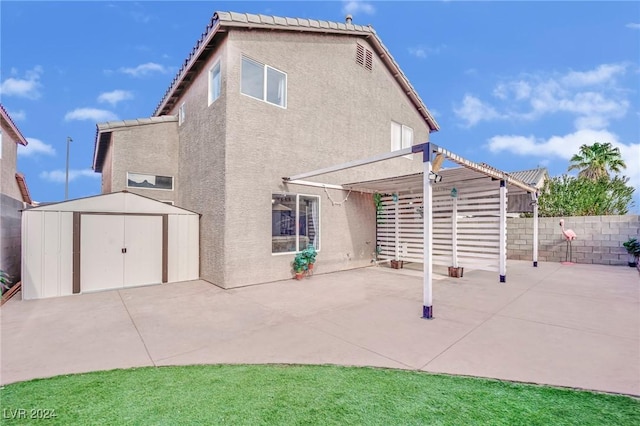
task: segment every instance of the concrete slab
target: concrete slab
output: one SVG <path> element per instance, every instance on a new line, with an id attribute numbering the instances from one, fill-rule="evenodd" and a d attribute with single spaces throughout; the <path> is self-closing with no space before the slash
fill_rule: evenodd
<path id="1" fill-rule="evenodd" d="M 640 278 L 633 268 L 593 265 L 562 266 L 558 263 L 540 263 L 538 269 L 524 261 L 509 261 L 506 283 L 499 283 L 497 273 L 466 270 L 463 278 L 438 277 L 434 282 L 434 320 L 422 320 L 422 279 L 415 267 L 403 270 L 375 267 L 314 276 L 301 281 L 290 280 L 225 291 L 202 280 L 33 301 L 10 300 L 1 309 L 0 384 L 61 374 L 148 365 L 174 365 L 216 363 L 279 363 L 364 365 L 480 376 L 640 395 Z"/>

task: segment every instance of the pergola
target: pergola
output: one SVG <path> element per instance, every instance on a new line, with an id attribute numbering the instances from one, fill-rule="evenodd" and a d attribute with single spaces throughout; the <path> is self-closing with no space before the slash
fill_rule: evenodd
<path id="1" fill-rule="evenodd" d="M 389 220 L 379 227 L 377 238 L 382 240 L 381 258 L 422 262 L 424 270 L 423 285 L 423 305 L 422 318 L 433 319 L 432 292 L 433 264 L 457 266 L 460 262 L 478 269 L 498 270 L 500 282 L 506 282 L 506 249 L 507 187 L 514 193 L 530 193 L 533 206 L 533 266 L 537 268 L 538 248 L 538 216 L 537 195 L 538 189 L 488 165 L 475 163 L 432 143 L 428 142 L 366 159 L 357 160 L 283 178 L 286 183 L 371 193 L 388 194 L 383 202 L 382 215 Z M 338 185 L 307 181 L 308 178 L 383 161 L 397 157 L 422 153 L 423 171 L 409 175 Z M 463 167 L 439 170 L 445 159 Z"/>

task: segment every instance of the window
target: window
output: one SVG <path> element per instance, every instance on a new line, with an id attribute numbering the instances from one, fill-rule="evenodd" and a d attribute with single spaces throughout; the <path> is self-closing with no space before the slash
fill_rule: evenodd
<path id="1" fill-rule="evenodd" d="M 262 64 L 247 58 L 243 57 L 242 62 L 241 93 L 252 97 L 281 107 L 286 108 L 287 84 L 287 78 L 286 74 L 278 70 L 267 65 Z"/>
<path id="2" fill-rule="evenodd" d="M 179 126 L 183 124 L 185 119 L 185 103 L 182 103 L 179 108 L 178 115 L 178 124 Z"/>
<path id="3" fill-rule="evenodd" d="M 134 173 L 127 172 L 127 187 L 134 188 L 159 189 L 164 190 L 173 190 L 173 177 L 153 175 L 142 174 Z"/>
<path id="4" fill-rule="evenodd" d="M 220 60 L 209 70 L 209 86 L 208 105 L 210 105 L 218 99 L 220 95 L 221 91 L 221 73 Z"/>
<path id="5" fill-rule="evenodd" d="M 284 194 L 272 194 L 272 253 L 290 253 L 303 250 L 309 246 L 313 246 L 319 251 L 320 221 L 320 197 L 295 194 Z"/>
<path id="6" fill-rule="evenodd" d="M 2 157 L 2 137 L 3 133 L 1 129 L 0 131 L 0 160 Z"/>
<path id="7" fill-rule="evenodd" d="M 411 147 L 413 144 L 413 131 L 410 127 L 391 121 L 391 151 L 394 151 L 402 149 Z M 413 158 L 409 154 L 406 158 Z"/>

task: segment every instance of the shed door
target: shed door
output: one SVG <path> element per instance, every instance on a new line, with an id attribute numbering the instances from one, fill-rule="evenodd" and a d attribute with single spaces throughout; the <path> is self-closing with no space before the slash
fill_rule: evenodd
<path id="1" fill-rule="evenodd" d="M 121 288 L 140 285 L 160 283 L 162 279 L 162 216 L 152 216 L 104 215 L 83 214 L 81 221 L 80 275 L 80 287 L 82 292 Z"/>

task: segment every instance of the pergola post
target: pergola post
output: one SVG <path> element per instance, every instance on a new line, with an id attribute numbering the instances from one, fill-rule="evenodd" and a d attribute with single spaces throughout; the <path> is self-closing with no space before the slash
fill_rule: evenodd
<path id="1" fill-rule="evenodd" d="M 457 269 L 458 265 L 458 259 L 457 242 L 458 238 L 457 227 L 457 197 L 453 197 L 452 202 L 452 266 Z"/>
<path id="2" fill-rule="evenodd" d="M 539 223 L 538 218 L 538 206 L 537 202 L 534 202 L 533 209 L 533 266 L 536 267 L 538 266 L 538 227 Z"/>
<path id="3" fill-rule="evenodd" d="M 399 209 L 398 194 L 394 193 L 392 197 L 394 204 L 394 216 L 395 232 L 394 236 L 395 240 L 395 257 L 394 259 L 397 263 L 400 259 L 400 234 L 399 213 Z"/>
<path id="4" fill-rule="evenodd" d="M 423 288 L 423 319 L 433 319 L 432 270 L 432 244 L 433 240 L 432 199 L 432 182 L 431 174 L 432 170 L 431 155 L 431 148 L 428 142 L 423 152 L 423 214 Z"/>
<path id="5" fill-rule="evenodd" d="M 506 220 L 506 210 L 507 204 L 506 199 L 507 189 L 505 180 L 500 180 L 500 208 L 499 231 L 499 266 L 500 282 L 502 283 L 506 282 L 506 229 L 507 225 Z"/>

